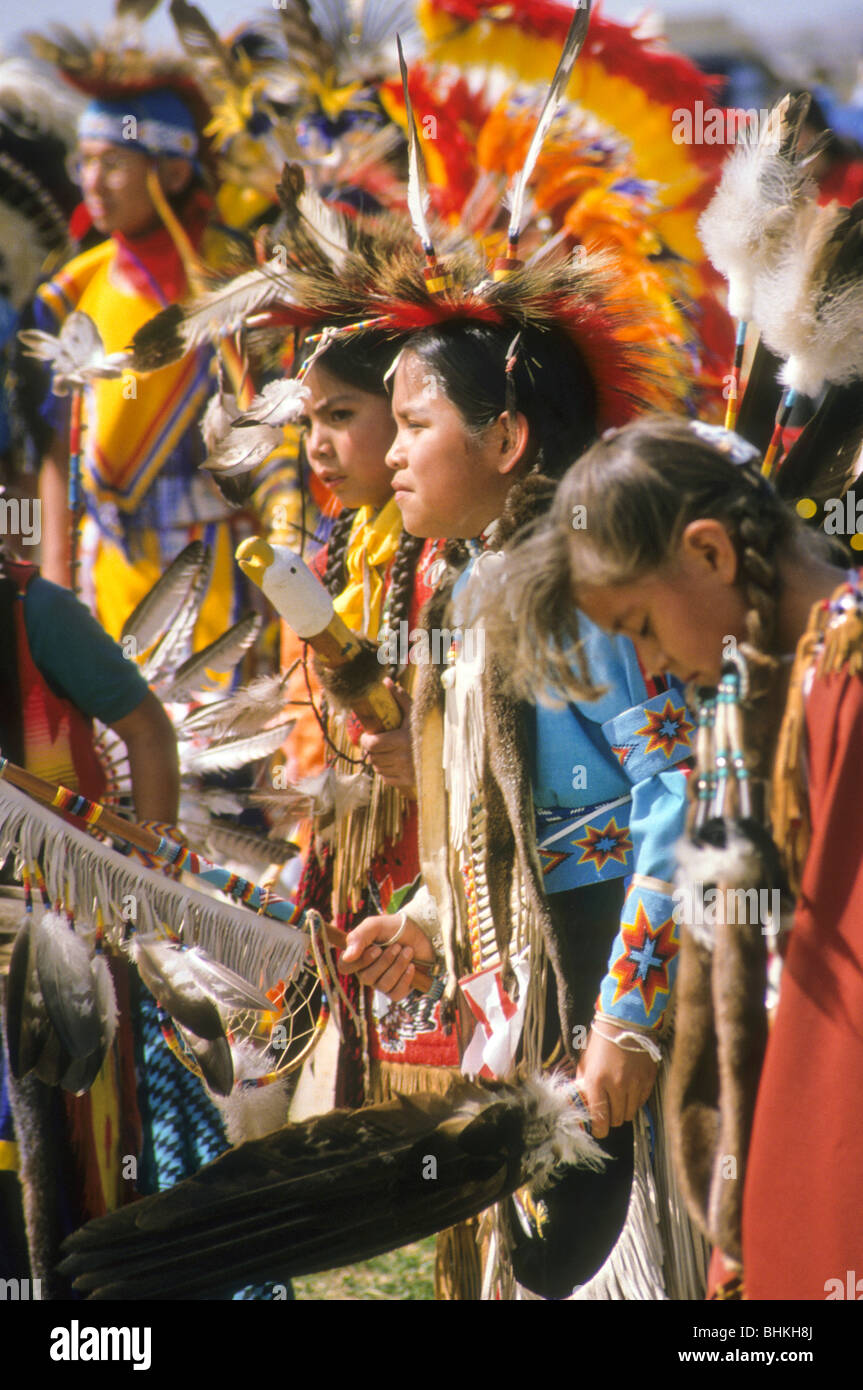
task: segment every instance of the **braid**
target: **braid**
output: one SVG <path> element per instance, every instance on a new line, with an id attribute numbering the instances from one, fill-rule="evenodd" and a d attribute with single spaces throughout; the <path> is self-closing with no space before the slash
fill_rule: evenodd
<path id="1" fill-rule="evenodd" d="M 409 618 L 410 608 L 413 594 L 416 569 L 421 552 L 425 542 L 424 538 L 415 536 L 403 531 L 400 538 L 390 577 L 390 626 L 397 627 L 400 621 Z"/>
<path id="2" fill-rule="evenodd" d="M 340 594 L 345 585 L 345 556 L 351 531 L 356 514 L 355 510 L 343 509 L 334 523 L 327 547 L 327 558 L 323 581 L 325 587 L 332 596 Z"/>
<path id="3" fill-rule="evenodd" d="M 749 606 L 746 618 L 747 640 L 760 654 L 770 652 L 775 638 L 779 580 L 777 562 L 778 545 L 783 529 L 783 520 L 779 507 L 765 506 L 765 495 L 759 492 L 748 492 L 733 509 L 739 537 L 742 586 Z"/>

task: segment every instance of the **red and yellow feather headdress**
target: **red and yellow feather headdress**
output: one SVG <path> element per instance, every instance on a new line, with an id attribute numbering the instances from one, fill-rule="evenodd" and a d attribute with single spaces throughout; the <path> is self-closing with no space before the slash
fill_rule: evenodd
<path id="1" fill-rule="evenodd" d="M 138 368 L 149 371 L 204 340 L 245 328 L 281 332 L 323 325 L 356 332 L 373 328 L 397 336 L 451 320 L 472 320 L 519 329 L 527 326 L 564 332 L 577 347 L 595 384 L 599 428 L 622 423 L 640 409 L 678 405 L 692 379 L 684 337 L 667 331 L 658 342 L 656 308 L 614 259 L 602 251 L 538 244 L 522 262 L 518 255 L 534 235 L 528 236 L 527 183 L 587 30 L 590 2 L 579 5 L 526 158 L 517 172 L 510 197 L 506 255 L 488 256 L 487 237 L 434 221 L 419 143 L 405 83 L 410 159 L 407 217 L 393 213 L 376 217 L 344 217 L 311 192 L 298 166 L 288 166 L 280 188 L 283 216 L 277 238 L 269 244 L 269 259 L 185 305 L 167 310 L 138 334 L 134 343 Z"/>

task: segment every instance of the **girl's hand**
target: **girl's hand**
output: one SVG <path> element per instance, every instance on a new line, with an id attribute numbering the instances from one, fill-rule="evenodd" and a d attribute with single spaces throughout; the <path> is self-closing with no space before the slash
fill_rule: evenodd
<path id="1" fill-rule="evenodd" d="M 577 1069 L 577 1075 L 583 1096 L 591 1115 L 593 1136 L 599 1140 L 607 1135 L 610 1127 L 616 1127 L 634 1118 L 638 1110 L 648 1099 L 656 1079 L 657 1065 L 646 1052 L 624 1050 L 591 1029 L 587 1046 Z M 619 1028 L 603 1020 L 603 1029 L 609 1032 L 627 1032 L 625 1025 Z"/>
<path id="2" fill-rule="evenodd" d="M 377 989 L 396 1002 L 406 997 L 413 987 L 415 968 L 413 961 L 434 963 L 434 951 L 426 935 L 408 918 L 397 942 L 390 944 L 400 929 L 403 917 L 399 914 L 369 917 L 349 933 L 348 944 L 339 959 L 339 970 L 344 974 L 355 973 L 362 984 Z"/>
<path id="3" fill-rule="evenodd" d="M 394 696 L 403 713 L 402 723 L 398 729 L 378 734 L 364 733 L 360 740 L 360 746 L 367 755 L 375 769 L 385 782 L 394 786 L 408 797 L 415 799 L 416 792 L 410 729 L 410 719 L 412 704 L 410 696 L 388 678 L 385 683 Z"/>

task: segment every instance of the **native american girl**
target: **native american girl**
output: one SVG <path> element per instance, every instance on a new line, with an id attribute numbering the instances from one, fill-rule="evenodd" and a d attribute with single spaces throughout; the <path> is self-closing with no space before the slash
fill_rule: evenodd
<path id="1" fill-rule="evenodd" d="M 685 783 L 678 764 L 691 754 L 691 723 L 680 691 L 664 675 L 646 676 L 629 641 L 590 627 L 585 660 L 604 698 L 551 710 L 516 702 L 494 644 L 484 645 L 480 606 L 518 607 L 521 595 L 503 580 L 501 545 L 549 506 L 555 478 L 592 435 L 596 413 L 595 386 L 574 341 L 561 333 L 524 328 L 513 345 L 510 327 L 450 322 L 410 338 L 393 376 L 393 409 L 399 433 L 388 457 L 405 526 L 418 535 L 449 537 L 447 570 L 423 616 L 431 654 L 441 629 L 453 636 L 442 669 L 431 660 L 420 668 L 413 719 L 423 881 L 418 904 L 406 903 L 407 919 L 375 916 L 358 927 L 342 960 L 360 973 L 360 979 L 397 999 L 409 994 L 417 961 L 438 960 L 446 981 L 443 1004 L 458 1016 L 464 1068 L 472 1074 L 505 1075 L 520 1057 L 536 1069 L 551 1055 L 576 1058 L 598 1137 L 625 1125 L 611 1140 L 613 1151 L 633 1150 L 630 1127 L 653 1090 L 676 966 L 678 936 L 671 912 L 672 847 L 683 826 Z M 570 1192 L 564 1182 L 549 1195 L 550 1235 L 539 1242 L 497 1233 L 515 1246 L 515 1272 L 530 1288 L 562 1297 L 597 1271 L 616 1241 L 609 1228 L 620 1192 L 603 1202 L 601 1178 L 580 1175 Z M 662 1259 L 631 1206 L 627 1252 L 640 1250 L 639 1276 L 626 1281 L 620 1244 L 590 1296 L 661 1297 Z M 591 1204 L 602 1209 L 602 1233 L 582 1226 L 585 1182 L 596 1184 Z M 666 1267 L 667 1287 L 686 1297 L 686 1276 L 671 1258 Z M 550 961 L 556 978 L 556 1011 L 548 987 Z M 698 1296 L 693 1265 L 688 1292 Z"/>
<path id="2" fill-rule="evenodd" d="M 776 939 L 776 923 L 759 914 L 744 922 L 695 924 L 684 935 L 672 1087 L 675 1149 L 691 1208 L 727 1259 L 742 1265 L 744 1290 L 751 1298 L 828 1298 L 859 1258 L 862 1232 L 857 1197 L 863 1177 L 863 1129 L 858 1108 L 848 1102 L 863 1081 L 859 1020 L 863 1002 L 858 793 L 861 686 L 861 589 L 859 571 L 847 571 L 809 535 L 752 463 L 756 451 L 737 436 L 663 419 L 646 419 L 598 443 L 566 474 L 545 527 L 517 553 L 510 582 L 522 584 L 516 664 L 535 681 L 558 671 L 585 613 L 607 631 L 630 636 L 647 670 L 669 670 L 701 687 L 721 687 L 717 706 L 703 690 L 701 725 L 705 731 L 694 788 L 693 847 L 682 857 L 687 879 L 749 889 L 781 884 L 781 872 L 758 820 L 761 802 L 796 906 L 790 936 L 784 943 L 778 1009 L 767 1041 L 767 944 Z M 590 520 L 586 530 L 572 530 L 573 508 L 584 508 Z"/>
<path id="3" fill-rule="evenodd" d="M 335 609 L 350 628 L 375 641 L 383 638 L 382 656 L 387 657 L 387 634 L 397 660 L 379 669 L 399 675 L 405 689 L 396 687 L 407 714 L 416 667 L 409 663 L 410 643 L 398 639 L 415 630 L 418 613 L 431 592 L 427 576 L 436 546 L 404 531 L 385 458 L 396 432 L 383 379 L 398 350 L 396 343 L 377 334 L 335 342 L 317 358 L 303 379 L 309 394 L 301 424 L 309 466 L 343 506 L 325 551 L 316 564 L 334 598 Z M 416 794 L 408 720 L 400 729 L 376 735 L 364 734 L 350 713 L 350 681 L 318 668 L 331 705 L 328 728 L 332 777 L 342 782 L 345 796 L 357 803 L 337 818 L 336 828 L 319 823 L 300 886 L 299 899 L 304 906 L 314 906 L 344 930 L 405 892 L 419 873 Z M 343 1036 L 336 1081 L 336 1104 L 352 1104 L 445 1083 L 459 1061 L 454 1036 L 442 1032 L 435 1002 L 424 999 L 409 1007 L 382 1000 L 378 1010 L 349 977 L 350 1006 L 340 1011 Z M 373 752 L 378 771 L 358 768 L 365 751 Z M 361 801 L 349 790 L 351 781 L 367 794 Z"/>

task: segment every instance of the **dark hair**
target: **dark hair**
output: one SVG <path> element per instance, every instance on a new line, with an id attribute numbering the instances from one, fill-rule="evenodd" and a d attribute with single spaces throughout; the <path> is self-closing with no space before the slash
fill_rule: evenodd
<path id="1" fill-rule="evenodd" d="M 343 509 L 334 520 L 327 544 L 327 557 L 323 580 L 324 586 L 334 598 L 341 593 L 346 583 L 345 560 L 350 533 L 356 516 L 356 509 Z"/>
<path id="2" fill-rule="evenodd" d="M 359 332 L 335 340 L 320 357 L 320 364 L 324 370 L 358 390 L 383 397 L 387 395 L 384 378 L 400 347 L 392 338 L 376 332 L 364 333 Z M 346 582 L 345 560 L 350 534 L 356 514 L 356 510 L 343 510 L 335 520 L 327 545 L 327 560 L 323 581 L 329 592 L 335 596 L 342 592 Z M 308 337 L 297 351 L 294 367 L 295 373 L 320 345 L 315 342 L 309 344 Z M 406 538 L 402 536 L 399 553 Z"/>
<path id="3" fill-rule="evenodd" d="M 467 320 L 457 320 L 421 330 L 410 338 L 404 348 L 416 356 L 439 382 L 448 400 L 458 409 L 470 431 L 480 433 L 509 408 L 525 415 L 538 465 L 546 475 L 557 478 L 588 445 L 596 434 L 596 400 L 593 382 L 574 343 L 560 331 L 539 329 L 531 325 L 523 327 L 514 354 L 514 365 L 508 379 L 507 357 L 517 329 Z"/>
<path id="4" fill-rule="evenodd" d="M 501 631 L 514 686 L 521 693 L 552 688 L 590 696 L 590 680 L 583 669 L 581 682 L 572 671 L 573 643 L 578 640 L 577 593 L 580 584 L 613 585 L 632 583 L 664 566 L 676 549 L 685 528 L 693 520 L 712 517 L 727 527 L 739 557 L 739 584 L 747 600 L 747 641 L 759 651 L 771 653 L 775 640 L 775 618 L 779 589 L 778 558 L 795 545 L 815 550 L 816 543 L 754 464 L 734 464 L 724 451 L 681 420 L 653 414 L 603 436 L 571 468 L 559 486 L 550 512 L 531 532 L 517 541 L 508 558 L 508 579 L 516 599 L 508 637 Z"/>
<path id="5" fill-rule="evenodd" d="M 387 394 L 384 377 L 398 354 L 402 342 L 379 332 L 357 332 L 334 340 L 321 355 L 318 361 L 322 369 L 358 390 L 383 397 Z M 295 373 L 319 347 L 319 343 L 308 343 L 308 336 L 296 353 Z"/>

